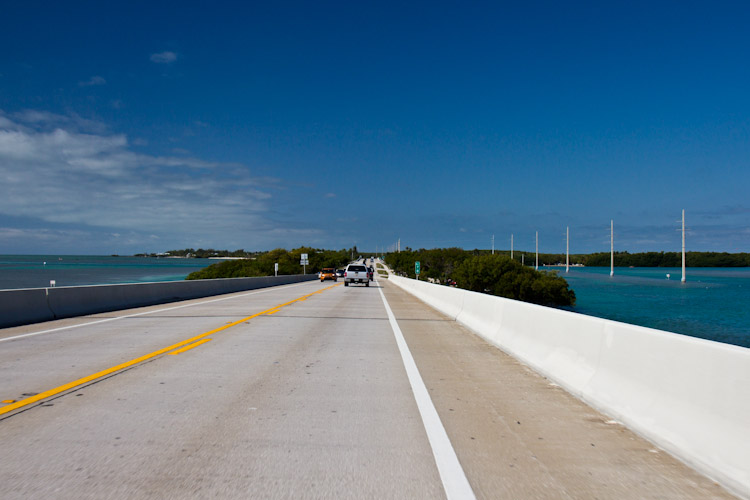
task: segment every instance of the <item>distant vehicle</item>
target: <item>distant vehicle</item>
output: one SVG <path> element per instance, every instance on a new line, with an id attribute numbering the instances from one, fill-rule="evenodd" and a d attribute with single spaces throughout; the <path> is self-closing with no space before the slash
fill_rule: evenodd
<path id="1" fill-rule="evenodd" d="M 337 279 L 339 277 L 343 278 L 344 276 L 344 270 L 342 269 L 337 269 L 336 272 Z"/>
<path id="2" fill-rule="evenodd" d="M 331 268 L 326 268 L 322 269 L 319 276 L 320 276 L 320 281 L 322 282 L 328 279 L 335 281 L 337 281 L 337 277 L 335 269 Z"/>
<path id="3" fill-rule="evenodd" d="M 345 286 L 349 286 L 350 283 L 364 283 L 368 288 L 370 279 L 368 275 L 369 273 L 367 267 L 363 265 L 359 264 L 349 264 L 346 269 L 344 275 L 344 282 Z"/>

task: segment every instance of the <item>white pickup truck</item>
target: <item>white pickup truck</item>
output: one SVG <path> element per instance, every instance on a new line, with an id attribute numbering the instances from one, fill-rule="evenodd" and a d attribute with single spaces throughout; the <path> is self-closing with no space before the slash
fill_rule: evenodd
<path id="1" fill-rule="evenodd" d="M 344 282 L 345 286 L 349 286 L 350 283 L 363 283 L 369 288 L 369 279 L 368 270 L 366 266 L 362 264 L 349 264 L 346 269 L 344 275 Z"/>

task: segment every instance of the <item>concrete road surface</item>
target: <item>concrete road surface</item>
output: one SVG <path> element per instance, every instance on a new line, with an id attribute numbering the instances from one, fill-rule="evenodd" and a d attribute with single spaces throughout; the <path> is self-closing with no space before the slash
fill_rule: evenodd
<path id="1" fill-rule="evenodd" d="M 664 498 L 731 498 L 720 487 L 581 403 L 456 324 L 382 279 L 367 287 L 311 282 L 212 298 L 0 330 L 0 498 L 445 498 Z M 420 401 L 419 383 L 427 396 Z"/>

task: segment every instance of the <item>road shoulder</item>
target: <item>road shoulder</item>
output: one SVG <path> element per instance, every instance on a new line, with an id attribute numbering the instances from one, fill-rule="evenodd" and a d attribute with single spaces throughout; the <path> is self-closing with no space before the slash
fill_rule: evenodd
<path id="1" fill-rule="evenodd" d="M 459 459 L 478 498 L 618 498 L 647 499 L 734 498 L 716 483 L 696 472 L 647 441 L 581 402 L 557 386 L 454 321 L 389 282 L 384 291 Z"/>

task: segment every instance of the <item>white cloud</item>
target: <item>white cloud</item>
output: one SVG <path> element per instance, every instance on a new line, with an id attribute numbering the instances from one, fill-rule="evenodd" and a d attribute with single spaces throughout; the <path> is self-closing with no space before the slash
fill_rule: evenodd
<path id="1" fill-rule="evenodd" d="M 169 51 L 163 51 L 165 52 L 155 53 L 150 56 L 150 60 L 155 63 L 162 64 L 168 64 L 173 62 L 177 60 L 177 54 L 173 52 Z"/>
<path id="2" fill-rule="evenodd" d="M 57 128 L 63 128 L 70 131 L 92 133 L 101 135 L 107 133 L 108 129 L 104 124 L 84 118 L 76 114 L 66 115 L 61 115 L 44 111 L 34 110 L 25 110 L 11 114 L 8 118 L 14 120 L 3 125 L 2 129 L 24 130 L 22 131 L 31 132 L 35 130 L 51 131 Z M 0 120 L 6 115 L 0 109 Z"/>
<path id="3" fill-rule="evenodd" d="M 174 240 L 187 235 L 218 241 L 239 234 L 255 234 L 272 228 L 265 216 L 270 195 L 263 190 L 264 182 L 251 177 L 247 167 L 238 164 L 207 161 L 200 158 L 144 155 L 133 152 L 125 135 L 85 133 L 79 130 L 81 119 L 35 111 L 9 116 L 0 111 L 0 178 L 4 179 L 3 195 L 0 199 L 0 215 L 29 218 L 54 229 L 66 224 L 84 228 L 85 233 L 106 229 L 108 233 L 157 235 L 164 240 Z M 1 234 L 17 239 L 35 234 L 30 240 L 52 237 L 59 233 L 39 230 L 16 233 L 6 228 Z"/>
<path id="4" fill-rule="evenodd" d="M 106 80 L 103 77 L 99 76 L 93 76 L 88 80 L 79 82 L 78 85 L 82 87 L 91 86 L 95 86 L 102 85 L 106 84 Z"/>

